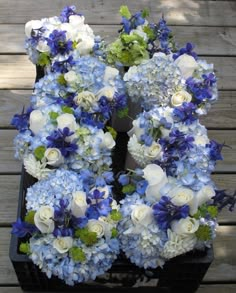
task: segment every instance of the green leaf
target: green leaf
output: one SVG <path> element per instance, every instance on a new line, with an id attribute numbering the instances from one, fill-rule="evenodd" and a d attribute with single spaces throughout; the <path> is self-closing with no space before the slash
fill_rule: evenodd
<path id="1" fill-rule="evenodd" d="M 124 193 L 128 193 L 129 194 L 135 191 L 135 189 L 136 189 L 134 185 L 130 184 L 127 185 L 122 188 L 122 192 Z"/>
<path id="2" fill-rule="evenodd" d="M 73 114 L 74 112 L 72 108 L 67 106 L 64 106 L 63 105 L 62 110 L 64 113 Z"/>
<path id="3" fill-rule="evenodd" d="M 149 16 L 149 10 L 146 8 L 145 7 L 142 11 L 142 17 L 145 18 Z"/>
<path id="4" fill-rule="evenodd" d="M 125 107 L 125 108 L 118 111 L 117 114 L 118 117 L 121 118 L 127 117 L 128 115 L 129 110 L 128 107 Z"/>
<path id="5" fill-rule="evenodd" d="M 117 132 L 116 131 L 113 127 L 107 126 L 106 127 L 106 128 L 108 131 L 112 136 L 114 140 L 115 140 L 117 136 Z"/>
<path id="6" fill-rule="evenodd" d="M 85 245 L 90 246 L 94 245 L 98 241 L 97 234 L 94 232 L 89 231 L 88 228 L 84 228 L 80 229 L 77 229 L 75 232 L 75 237 L 80 238 L 80 239 Z"/>
<path id="7" fill-rule="evenodd" d="M 29 211 L 26 215 L 24 219 L 24 221 L 31 224 L 35 224 L 34 221 L 34 216 L 36 212 L 34 211 Z"/>
<path id="8" fill-rule="evenodd" d="M 207 210 L 209 214 L 212 218 L 216 218 L 218 215 L 218 210 L 217 206 L 209 206 L 208 205 Z"/>
<path id="9" fill-rule="evenodd" d="M 42 160 L 44 156 L 46 149 L 44 146 L 40 146 L 38 147 L 34 150 L 34 154 L 37 160 Z"/>
<path id="10" fill-rule="evenodd" d="M 131 17 L 131 14 L 128 7 L 129 6 L 123 5 L 120 7 L 119 13 L 120 11 L 120 15 L 128 19 L 132 18 Z"/>
<path id="11" fill-rule="evenodd" d="M 50 119 L 52 120 L 56 120 L 59 115 L 57 112 L 55 112 L 51 111 L 49 114 Z"/>
<path id="12" fill-rule="evenodd" d="M 66 80 L 65 79 L 63 74 L 62 74 L 58 76 L 57 80 L 60 85 L 62 85 L 66 86 L 67 84 Z"/>
<path id="13" fill-rule="evenodd" d="M 198 229 L 195 233 L 196 237 L 200 240 L 202 241 L 206 241 L 211 239 L 211 228 L 209 226 L 205 225 L 200 225 Z"/>
<path id="14" fill-rule="evenodd" d="M 42 66 L 42 67 L 50 64 L 50 57 L 48 53 L 43 52 L 39 54 L 38 65 Z"/>
<path id="15" fill-rule="evenodd" d="M 148 26 L 144 26 L 143 30 L 147 35 L 150 40 L 155 40 L 156 38 L 154 31 L 155 30 L 153 30 Z"/>
<path id="16" fill-rule="evenodd" d="M 122 218 L 122 214 L 117 210 L 112 210 L 110 214 L 112 220 L 115 221 L 120 221 Z"/>
<path id="17" fill-rule="evenodd" d="M 24 242 L 26 243 L 21 243 L 19 247 L 19 251 L 25 254 L 30 254 L 31 250 L 30 252 L 30 247 L 29 242 Z"/>
<path id="18" fill-rule="evenodd" d="M 78 247 L 72 247 L 69 251 L 69 253 L 72 259 L 76 262 L 83 262 L 87 259 L 86 258 L 85 254 L 82 249 Z"/>
<path id="19" fill-rule="evenodd" d="M 118 230 L 117 229 L 113 227 L 111 231 L 111 238 L 117 238 L 118 234 Z"/>

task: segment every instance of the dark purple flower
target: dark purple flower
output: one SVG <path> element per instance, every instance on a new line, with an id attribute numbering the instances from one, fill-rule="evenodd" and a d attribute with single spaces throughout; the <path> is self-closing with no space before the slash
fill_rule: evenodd
<path id="1" fill-rule="evenodd" d="M 196 110 L 196 106 L 192 103 L 189 103 L 185 102 L 180 106 L 175 108 L 173 112 L 175 120 L 178 122 L 180 122 L 180 121 L 188 125 L 192 124 L 193 122 L 197 120 Z"/>
<path id="2" fill-rule="evenodd" d="M 12 229 L 11 233 L 15 235 L 20 238 L 22 238 L 26 236 L 28 234 L 32 235 L 32 234 L 37 232 L 38 230 L 36 226 L 23 221 L 19 218 L 18 217 L 17 221 L 12 224 Z"/>
<path id="3" fill-rule="evenodd" d="M 210 149 L 210 159 L 214 161 L 219 160 L 223 160 L 223 158 L 221 152 L 224 145 L 225 144 L 221 144 L 215 141 L 216 140 L 211 140 L 209 144 L 206 145 L 206 147 Z"/>
<path id="4" fill-rule="evenodd" d="M 61 228 L 55 228 L 53 232 L 53 235 L 56 237 L 65 237 L 69 236 L 72 237 L 73 235 L 73 229 L 71 228 L 61 227 L 63 228 L 59 227 Z"/>
<path id="5" fill-rule="evenodd" d="M 73 51 L 73 42 L 70 40 L 66 40 L 66 31 L 64 31 L 52 30 L 54 31 L 50 34 L 48 39 L 47 40 L 47 45 L 50 47 L 51 55 L 54 57 L 59 54 L 63 55 L 69 53 L 72 49 Z"/>
<path id="6" fill-rule="evenodd" d="M 15 126 L 16 129 L 20 131 L 24 131 L 24 130 L 28 129 L 29 123 L 29 119 L 30 113 L 31 113 L 33 109 L 30 106 L 26 111 L 24 114 L 24 107 L 21 114 L 15 114 L 12 119 L 11 121 L 11 125 Z"/>
<path id="7" fill-rule="evenodd" d="M 178 52 L 173 55 L 173 59 L 175 60 L 180 56 L 184 54 L 187 54 L 191 56 L 196 60 L 198 59 L 198 57 L 196 53 L 196 52 L 193 51 L 194 47 L 194 45 L 190 43 L 187 43 L 185 47 L 181 48 Z"/>
<path id="8" fill-rule="evenodd" d="M 171 227 L 170 226 L 171 222 L 174 220 L 179 220 L 183 218 L 186 218 L 189 214 L 189 207 L 188 205 L 178 206 L 174 205 L 171 201 L 171 199 L 167 196 L 162 196 L 159 202 L 153 205 L 153 211 L 154 217 L 158 225 L 161 230 L 166 230 Z"/>
<path id="9" fill-rule="evenodd" d="M 66 158 L 70 155 L 74 153 L 75 153 L 78 148 L 77 144 L 75 143 L 66 141 L 66 137 L 67 138 L 74 134 L 68 127 L 64 127 L 66 128 L 55 130 L 54 130 L 52 134 L 45 138 L 49 141 L 48 146 L 49 147 L 54 147 L 59 149 L 64 157 Z"/>
<path id="10" fill-rule="evenodd" d="M 72 217 L 72 223 L 73 227 L 78 228 L 83 228 L 87 225 L 88 221 L 88 218 L 86 217 L 81 217 L 77 218 L 73 216 Z"/>
<path id="11" fill-rule="evenodd" d="M 232 194 L 230 194 L 226 193 L 226 190 L 215 190 L 216 193 L 214 197 L 213 198 L 213 205 L 216 206 L 217 206 L 219 212 L 224 208 L 227 206 L 229 207 L 229 211 L 233 212 L 236 202 L 236 191 Z"/>
<path id="12" fill-rule="evenodd" d="M 100 216 L 100 214 L 98 210 L 96 205 L 91 205 L 87 210 L 85 216 L 89 219 L 98 219 Z"/>
<path id="13" fill-rule="evenodd" d="M 76 13 L 76 7 L 73 5 L 69 6 L 65 6 L 62 10 L 60 14 L 60 17 L 59 17 L 61 21 L 62 22 L 64 23 L 69 22 L 69 17 L 72 15 L 77 15 L 82 16 L 82 14 L 78 13 Z"/>
<path id="14" fill-rule="evenodd" d="M 102 216 L 107 216 L 111 211 L 112 210 L 110 204 L 111 206 L 112 199 L 109 197 L 101 201 L 96 204 L 96 207 L 101 217 Z"/>
<path id="15" fill-rule="evenodd" d="M 123 94 L 124 95 L 121 95 L 115 94 L 115 108 L 116 110 L 120 110 L 126 108 L 127 106 L 127 96 Z"/>
<path id="16" fill-rule="evenodd" d="M 76 63 L 73 58 L 73 56 L 69 56 L 69 58 L 63 61 L 56 61 L 52 64 L 51 68 L 52 72 L 65 73 L 67 73 L 70 68 L 74 65 L 76 64 Z"/>
<path id="17" fill-rule="evenodd" d="M 123 17 L 122 18 L 121 24 L 123 25 L 123 29 L 125 33 L 129 34 L 132 28 L 131 22 L 127 19 L 127 18 Z"/>

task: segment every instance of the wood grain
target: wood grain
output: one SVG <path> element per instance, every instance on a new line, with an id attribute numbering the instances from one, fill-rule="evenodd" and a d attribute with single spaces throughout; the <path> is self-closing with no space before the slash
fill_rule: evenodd
<path id="1" fill-rule="evenodd" d="M 58 15 L 63 7 L 66 5 L 76 5 L 79 12 L 81 12 L 85 15 L 87 23 L 100 24 L 116 24 L 120 23 L 121 18 L 119 14 L 119 9 L 121 5 L 128 5 L 132 14 L 146 7 L 151 11 L 150 21 L 157 21 L 163 13 L 170 24 L 186 25 L 193 26 L 191 25 L 224 26 L 232 26 L 236 25 L 236 6 L 234 1 L 200 1 L 158 0 L 153 1 L 151 0 L 140 1 L 130 0 L 81 0 L 78 2 L 71 0 L 58 0 L 50 1 L 50 6 L 46 0 L 15 0 L 7 1 L 1 0 L 0 3 L 1 10 L 0 19 L 0 23 L 24 23 L 32 19 L 37 19 Z M 14 10 L 14 16 L 11 14 Z"/>
<path id="2" fill-rule="evenodd" d="M 0 89 L 27 89 L 32 88 L 34 83 L 35 77 L 35 66 L 28 60 L 28 56 L 14 55 L 10 57 L 7 55 L 0 55 Z M 228 90 L 235 90 L 236 88 L 235 78 L 236 66 L 236 57 L 204 57 L 209 63 L 213 63 L 214 65 L 218 80 L 219 89 Z"/>
<path id="3" fill-rule="evenodd" d="M 175 39 L 177 43 L 180 47 L 185 45 L 189 41 L 196 45 L 196 52 L 201 55 L 221 55 L 236 56 L 236 30 L 231 27 L 203 27 L 205 26 L 197 27 L 187 27 L 175 26 L 173 27 L 169 26 L 176 37 Z M 0 27 L 1 42 L 0 45 L 0 53 L 2 54 L 15 53 L 22 54 L 26 53 L 24 46 L 24 25 L 4 25 L 3 23 Z M 118 35 L 118 31 L 121 27 L 117 25 L 93 25 L 91 26 L 96 35 L 100 35 L 106 42 L 110 42 L 114 40 Z"/>
<path id="4" fill-rule="evenodd" d="M 220 91 L 218 101 L 213 105 L 208 114 L 201 117 L 201 123 L 205 125 L 208 128 L 215 129 L 219 128 L 230 129 L 236 129 L 236 91 Z M 11 119 L 15 113 L 21 113 L 23 106 L 27 107 L 29 103 L 32 90 L 0 90 L 0 127 L 10 127 L 10 123 Z"/>
<path id="5" fill-rule="evenodd" d="M 0 175 L 1 196 L 0 213 L 0 225 L 9 225 L 16 220 L 17 214 L 17 209 L 18 199 L 20 180 L 20 175 Z M 218 175 L 213 175 L 212 177 L 216 184 L 218 188 L 222 189 L 226 189 L 230 191 L 234 190 L 236 188 L 235 184 L 236 180 L 236 174 L 227 175 L 223 174 Z M 225 224 L 232 223 L 236 224 L 236 212 L 230 212 L 226 209 L 220 213 L 219 218 L 219 224 Z"/>
<path id="6" fill-rule="evenodd" d="M 220 281 L 229 282 L 236 282 L 236 257 L 235 252 L 236 230 L 236 226 L 220 226 L 218 229 L 217 236 L 214 242 L 214 248 L 215 260 L 211 265 L 204 279 L 205 282 L 222 282 Z M 12 265 L 8 256 L 8 252 L 10 240 L 10 228 L 0 228 L 1 237 L 0 248 L 0 283 L 15 284 L 17 283 L 15 274 L 13 270 Z"/>

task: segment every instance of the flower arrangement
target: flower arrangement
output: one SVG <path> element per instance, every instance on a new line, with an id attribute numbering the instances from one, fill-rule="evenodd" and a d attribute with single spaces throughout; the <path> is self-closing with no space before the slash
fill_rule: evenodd
<path id="1" fill-rule="evenodd" d="M 23 219 L 18 219 L 13 225 L 12 233 L 23 239 L 18 250 L 26 254 L 49 278 L 53 275 L 72 285 L 94 279 L 111 268 L 121 249 L 132 263 L 144 269 L 161 267 L 170 259 L 195 249 L 202 250 L 211 246 L 216 234 L 218 213 L 226 206 L 233 210 L 236 198 L 217 188 L 211 178 L 217 160 L 222 160 L 221 151 L 224 145 L 208 138 L 206 129 L 199 121 L 199 115 L 207 114 L 211 104 L 217 100 L 217 80 L 213 70 L 213 65 L 201 60 L 193 50 L 193 45 L 189 43 L 179 50 L 163 17 L 157 24 L 149 23 L 147 9 L 131 15 L 127 6 L 121 6 L 122 26 L 118 38 L 109 45 L 94 35 L 89 25 L 84 24 L 84 16 L 76 12 L 75 6 L 63 8 L 60 16 L 31 21 L 26 24 L 26 50 L 33 64 L 45 67 L 45 75 L 35 85 L 29 109 L 13 116 L 12 123 L 19 131 L 15 139 L 16 157 L 23 161 L 26 171 L 38 180 L 26 193 L 26 213 Z M 112 170 L 112 154 L 116 141 L 116 131 L 112 126 L 112 119 L 116 114 L 121 118 L 128 117 L 137 104 L 140 111 L 133 116 L 127 148 L 136 165 L 134 170 L 128 168 L 115 176 Z M 113 190 L 114 178 L 121 184 L 124 198 L 117 204 Z M 128 97 L 130 107 L 126 106 Z"/>

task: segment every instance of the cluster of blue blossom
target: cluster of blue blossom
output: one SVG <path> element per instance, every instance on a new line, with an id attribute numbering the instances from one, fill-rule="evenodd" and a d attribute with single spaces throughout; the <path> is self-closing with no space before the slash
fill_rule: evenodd
<path id="1" fill-rule="evenodd" d="M 26 171 L 40 181 L 28 189 L 26 196 L 26 214 L 24 220 L 19 219 L 13 225 L 13 233 L 20 237 L 30 236 L 27 241 L 20 244 L 20 251 L 28 254 L 32 260 L 50 278 L 53 274 L 71 285 L 93 279 L 110 268 L 118 253 L 120 245 L 128 258 L 139 267 L 154 268 L 161 266 L 169 259 L 194 249 L 203 249 L 210 246 L 215 235 L 218 212 L 227 205 L 232 210 L 236 201 L 235 196 L 227 195 L 224 190 L 218 190 L 210 178 L 217 160 L 222 160 L 221 152 L 223 145 L 208 138 L 206 128 L 200 124 L 198 116 L 207 113 L 212 102 L 217 101 L 217 86 L 213 65 L 199 59 L 190 43 L 178 50 L 175 45 L 171 31 L 163 18 L 156 24 L 147 23 L 147 10 L 131 15 L 127 6 L 121 6 L 122 24 L 119 36 L 113 43 L 106 46 L 84 22 L 84 17 L 76 12 L 74 6 L 64 8 L 60 16 L 26 23 L 26 49 L 33 63 L 44 67 L 46 75 L 36 82 L 29 109 L 13 116 L 12 123 L 20 132 L 15 138 L 16 158 L 23 160 Z M 121 172 L 119 179 L 125 197 L 121 202 L 121 209 L 112 196 L 113 173 L 111 169 L 111 153 L 115 143 L 116 131 L 108 125 L 115 112 L 121 118 L 128 114 L 126 92 L 130 99 L 141 112 L 133 119 L 133 126 L 129 133 L 128 151 L 138 166 L 134 171 Z M 130 67 L 127 71 L 122 78 L 118 71 L 122 67 Z"/>
<path id="2" fill-rule="evenodd" d="M 95 278 L 109 269 L 119 253 L 119 243 L 117 237 L 117 224 L 121 217 L 117 203 L 112 197 L 111 188 L 112 172 L 104 172 L 99 178 L 91 171 L 85 171 L 78 174 L 72 171 L 62 169 L 58 169 L 55 173 L 50 174 L 46 179 L 41 180 L 28 189 L 26 196 L 27 204 L 27 212 L 24 221 L 19 220 L 13 224 L 13 232 L 19 237 L 24 237 L 29 233 L 32 235 L 28 243 L 23 246 L 28 253 L 33 262 L 37 265 L 46 273 L 49 278 L 54 275 L 65 281 L 69 285 L 74 285 L 74 283 L 83 282 Z"/>
<path id="3" fill-rule="evenodd" d="M 84 23 L 85 19 L 81 13 L 77 13 L 74 5 L 63 9 L 59 17 L 56 16 L 39 20 L 32 20 L 26 23 L 25 28 L 26 39 L 25 43 L 25 47 L 31 61 L 40 66 L 45 66 L 49 69 L 62 72 L 66 70 L 66 68 L 74 63 L 79 57 L 91 54 L 95 56 L 99 54 L 100 50 L 99 49 L 101 45 L 101 40 L 99 36 L 95 36 L 90 26 Z"/>

